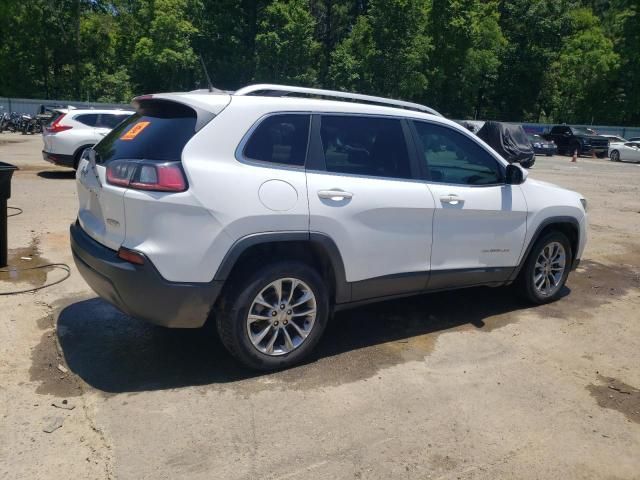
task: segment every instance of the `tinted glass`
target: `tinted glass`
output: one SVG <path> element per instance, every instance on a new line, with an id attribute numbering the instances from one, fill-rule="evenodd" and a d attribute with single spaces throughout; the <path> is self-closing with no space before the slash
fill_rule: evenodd
<path id="1" fill-rule="evenodd" d="M 61 116 L 65 114 L 64 113 L 56 110 L 57 111 L 53 111 L 51 118 L 48 121 L 46 125 L 48 126 L 50 125 L 57 119 Z"/>
<path id="2" fill-rule="evenodd" d="M 244 149 L 244 156 L 249 159 L 287 165 L 303 166 L 305 162 L 309 130 L 310 116 L 306 114 L 283 114 L 271 116 L 262 121 L 252 134 Z"/>
<path id="3" fill-rule="evenodd" d="M 143 101 L 137 113 L 132 115 L 116 127 L 95 146 L 97 163 L 106 163 L 118 159 L 143 159 L 165 161 L 180 161 L 183 148 L 195 133 L 196 113 L 190 108 L 178 103 L 159 100 Z"/>
<path id="4" fill-rule="evenodd" d="M 83 114 L 81 115 L 75 116 L 73 119 L 88 126 L 92 126 L 92 127 L 96 125 L 98 118 L 98 114 Z"/>
<path id="5" fill-rule="evenodd" d="M 448 127 L 422 122 L 414 122 L 419 138 L 419 142 L 428 171 L 430 179 L 437 182 L 467 185 L 485 185 L 503 183 L 503 170 L 500 164 L 485 150 L 470 138 Z"/>
<path id="6" fill-rule="evenodd" d="M 324 115 L 321 121 L 321 136 L 327 171 L 340 173 L 393 178 L 411 178 L 410 164 L 407 147 L 400 121 L 396 119 L 389 119 L 376 117 L 338 116 Z"/>
<path id="7" fill-rule="evenodd" d="M 97 124 L 95 126 L 100 127 L 112 129 L 130 115 L 127 114 L 101 114 Z"/>

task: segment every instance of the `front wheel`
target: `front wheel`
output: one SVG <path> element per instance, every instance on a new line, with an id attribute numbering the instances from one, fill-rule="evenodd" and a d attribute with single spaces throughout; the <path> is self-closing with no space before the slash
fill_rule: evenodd
<path id="1" fill-rule="evenodd" d="M 569 274 L 572 257 L 571 246 L 566 236 L 559 232 L 550 232 L 536 242 L 530 252 L 525 264 L 518 277 L 517 286 L 520 294 L 527 300 L 535 304 L 545 304 L 558 299 Z"/>
<path id="2" fill-rule="evenodd" d="M 217 317 L 217 327 L 222 342 L 231 354 L 248 367 L 260 370 L 270 370 L 287 368 L 299 362 L 311 352 L 319 340 L 325 328 L 329 314 L 329 297 L 323 280 L 314 269 L 304 263 L 291 261 L 271 264 L 232 283 L 223 297 Z"/>

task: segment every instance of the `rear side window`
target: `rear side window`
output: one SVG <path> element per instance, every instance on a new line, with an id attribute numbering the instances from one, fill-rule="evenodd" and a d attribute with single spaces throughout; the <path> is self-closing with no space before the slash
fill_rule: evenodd
<path id="1" fill-rule="evenodd" d="M 499 162 L 478 144 L 466 136 L 448 127 L 424 122 L 414 122 L 419 138 L 419 145 L 431 181 L 438 182 L 465 185 L 495 185 L 503 182 L 503 170 Z"/>
<path id="2" fill-rule="evenodd" d="M 97 125 L 96 124 L 98 120 L 98 114 L 80 114 L 82 115 L 75 116 L 73 119 L 85 125 L 93 127 Z"/>
<path id="3" fill-rule="evenodd" d="M 411 178 L 410 162 L 407 147 L 400 120 L 385 118 L 360 116 L 324 115 L 321 121 L 321 137 L 327 171 L 339 173 L 405 179 Z"/>
<path id="4" fill-rule="evenodd" d="M 305 162 L 309 132 L 310 116 L 306 114 L 279 114 L 268 117 L 260 123 L 254 131 L 246 144 L 244 151 L 244 157 L 248 159 L 294 166 L 303 166 Z"/>
<path id="5" fill-rule="evenodd" d="M 112 129 L 130 115 L 126 114 L 105 114 L 101 114 L 96 126 L 99 127 Z"/>
<path id="6" fill-rule="evenodd" d="M 197 117 L 194 110 L 184 105 L 173 102 L 158 100 L 142 101 L 138 113 L 134 114 L 118 125 L 94 147 L 96 154 L 96 163 L 106 163 L 119 159 L 140 159 L 164 161 L 180 161 L 183 148 L 194 135 Z"/>
<path id="7" fill-rule="evenodd" d="M 47 126 L 51 125 L 52 123 L 60 117 L 66 114 L 63 114 L 65 113 L 55 110 L 52 114 L 46 125 Z"/>

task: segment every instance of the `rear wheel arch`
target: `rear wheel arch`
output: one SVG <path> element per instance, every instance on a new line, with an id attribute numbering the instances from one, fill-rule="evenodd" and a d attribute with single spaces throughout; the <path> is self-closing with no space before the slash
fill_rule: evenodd
<path id="1" fill-rule="evenodd" d="M 214 280 L 232 284 L 235 278 L 240 277 L 248 271 L 260 266 L 281 261 L 297 261 L 305 263 L 315 269 L 326 283 L 332 301 L 336 303 L 350 302 L 351 296 L 350 286 L 346 281 L 343 261 L 338 249 L 334 242 L 326 235 L 313 232 L 276 232 L 249 235 L 239 240 L 232 246 L 222 262 L 215 275 Z"/>
<path id="2" fill-rule="evenodd" d="M 88 144 L 80 147 L 74 152 L 73 157 L 73 169 L 77 169 L 80 159 L 82 154 L 85 149 L 93 147 L 93 144 Z"/>

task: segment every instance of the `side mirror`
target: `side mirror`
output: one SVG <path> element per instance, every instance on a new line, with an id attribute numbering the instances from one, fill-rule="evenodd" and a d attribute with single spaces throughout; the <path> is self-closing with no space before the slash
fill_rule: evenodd
<path id="1" fill-rule="evenodd" d="M 505 183 L 509 185 L 518 185 L 523 183 L 525 179 L 524 171 L 518 166 L 514 164 L 509 164 L 506 168 L 506 178 Z"/>

